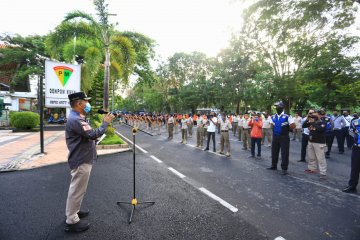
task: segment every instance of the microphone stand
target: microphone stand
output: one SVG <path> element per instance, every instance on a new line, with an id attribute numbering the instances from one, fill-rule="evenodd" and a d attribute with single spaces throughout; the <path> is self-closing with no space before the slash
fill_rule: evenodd
<path id="1" fill-rule="evenodd" d="M 134 128 L 132 129 L 133 137 L 133 200 L 132 198 L 131 202 L 125 202 L 121 201 L 117 202 L 117 205 L 124 204 L 132 205 L 132 209 L 129 220 L 129 224 L 131 224 L 133 215 L 137 204 L 147 204 L 152 205 L 156 203 L 154 201 L 138 202 L 136 198 L 136 187 L 135 182 L 136 184 L 135 178 L 136 180 L 135 173 L 136 173 L 135 170 L 135 137 L 137 130 L 138 129 Z"/>

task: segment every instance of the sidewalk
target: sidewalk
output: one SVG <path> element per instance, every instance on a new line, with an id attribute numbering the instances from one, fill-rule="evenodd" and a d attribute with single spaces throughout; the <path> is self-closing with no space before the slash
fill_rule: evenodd
<path id="1" fill-rule="evenodd" d="M 0 130 L 0 150 L 1 154 L 0 161 L 0 172 L 5 171 L 21 170 L 35 168 L 65 162 L 67 162 L 68 151 L 65 140 L 65 130 L 57 131 L 44 131 L 44 152 L 46 153 L 41 154 L 40 143 L 40 132 L 28 132 L 16 133 L 6 130 L 4 131 Z M 98 150 L 98 155 L 104 155 L 116 153 L 129 150 L 127 148 L 119 148 L 115 149 L 104 149 Z"/>

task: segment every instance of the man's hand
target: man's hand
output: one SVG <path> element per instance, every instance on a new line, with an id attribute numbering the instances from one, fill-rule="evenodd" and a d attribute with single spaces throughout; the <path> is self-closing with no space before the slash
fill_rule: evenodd
<path id="1" fill-rule="evenodd" d="M 110 124 L 115 117 L 112 113 L 109 113 L 105 115 L 103 119 L 103 121 Z"/>

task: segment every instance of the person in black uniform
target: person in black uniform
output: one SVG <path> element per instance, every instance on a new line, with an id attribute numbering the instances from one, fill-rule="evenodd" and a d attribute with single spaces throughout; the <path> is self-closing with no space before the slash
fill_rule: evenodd
<path id="1" fill-rule="evenodd" d="M 274 104 L 276 107 L 276 114 L 271 117 L 271 123 L 273 126 L 273 131 L 272 148 L 271 153 L 272 151 L 272 163 L 270 167 L 266 169 L 273 170 L 277 170 L 278 159 L 280 150 L 281 150 L 281 156 L 282 160 L 281 165 L 283 175 L 286 175 L 287 173 L 289 161 L 289 155 L 290 139 L 289 134 L 290 130 L 295 129 L 295 124 L 293 119 L 290 115 L 284 114 L 284 102 L 278 102 Z"/>
<path id="2" fill-rule="evenodd" d="M 356 193 L 357 191 L 357 187 L 359 179 L 360 167 L 360 119 L 358 118 L 351 122 L 350 129 L 350 133 L 353 137 L 354 139 L 354 143 L 352 147 L 351 162 L 351 168 L 350 179 L 348 183 L 348 186 L 342 190 L 343 192 L 350 193 Z"/>

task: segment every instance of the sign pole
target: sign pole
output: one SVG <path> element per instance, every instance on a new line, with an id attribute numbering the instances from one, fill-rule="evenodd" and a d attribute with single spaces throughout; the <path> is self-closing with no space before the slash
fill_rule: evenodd
<path id="1" fill-rule="evenodd" d="M 43 124 L 44 126 L 43 115 L 43 81 L 43 77 L 44 76 L 40 75 L 39 94 L 39 102 L 38 100 L 39 105 L 40 123 L 40 143 L 41 153 L 44 153 L 44 131 Z"/>

